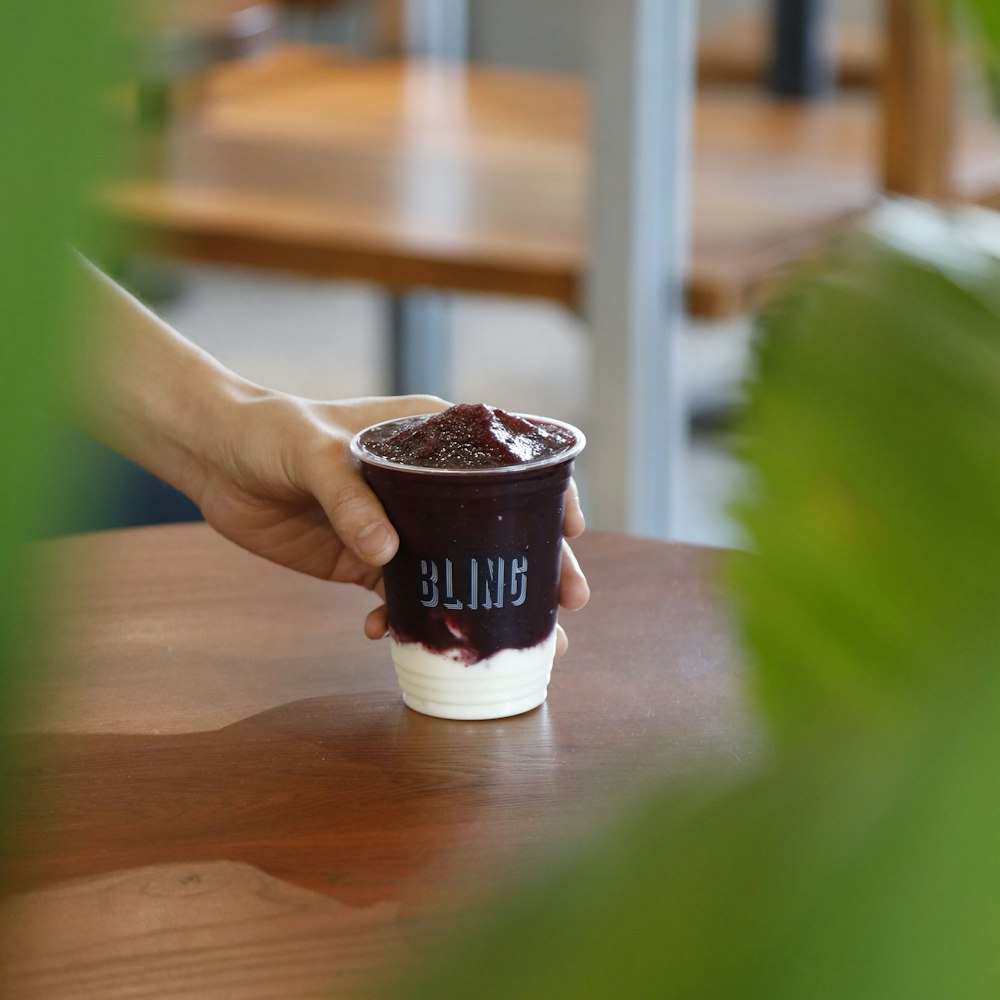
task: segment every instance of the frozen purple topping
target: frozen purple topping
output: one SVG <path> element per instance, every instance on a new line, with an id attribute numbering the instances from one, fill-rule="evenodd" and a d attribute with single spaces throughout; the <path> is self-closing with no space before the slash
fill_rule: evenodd
<path id="1" fill-rule="evenodd" d="M 487 469 L 517 465 L 556 455 L 569 449 L 575 444 L 575 436 L 565 428 L 543 421 L 524 418 L 484 404 L 458 404 L 438 414 L 405 419 L 367 432 L 360 442 L 369 453 L 400 464 L 438 469 Z"/>

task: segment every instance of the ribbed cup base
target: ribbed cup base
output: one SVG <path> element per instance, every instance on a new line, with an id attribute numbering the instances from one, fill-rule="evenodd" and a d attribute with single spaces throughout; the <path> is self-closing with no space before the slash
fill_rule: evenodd
<path id="1" fill-rule="evenodd" d="M 556 635 L 554 630 L 544 642 L 526 649 L 504 649 L 487 659 L 471 665 L 465 665 L 445 655 L 432 652 L 419 643 L 400 643 L 390 638 L 391 650 L 405 703 L 411 708 L 426 715 L 456 720 L 480 720 L 502 718 L 527 712 L 545 701 L 555 650 Z"/>

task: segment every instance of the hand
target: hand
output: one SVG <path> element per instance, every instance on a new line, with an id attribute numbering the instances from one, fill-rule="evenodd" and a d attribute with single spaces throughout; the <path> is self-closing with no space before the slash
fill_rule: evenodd
<path id="1" fill-rule="evenodd" d="M 327 580 L 360 584 L 384 598 L 381 567 L 394 556 L 399 541 L 380 504 L 357 471 L 349 452 L 349 440 L 358 430 L 382 420 L 443 410 L 448 404 L 432 396 L 368 398 L 327 403 L 262 391 L 236 400 L 220 430 L 222 440 L 198 474 L 191 474 L 202 485 L 195 497 L 205 517 L 219 533 L 244 548 L 276 563 Z M 589 598 L 589 587 L 568 544 L 564 542 L 560 602 L 571 611 L 583 606 Z M 579 536 L 585 526 L 574 483 L 567 494 L 565 529 L 567 537 Z M 380 604 L 366 619 L 365 632 L 371 639 L 385 636 L 387 625 L 385 607 Z M 566 634 L 558 627 L 557 656 L 567 649 Z"/>
<path id="2" fill-rule="evenodd" d="M 85 294 L 84 378 L 74 379 L 68 408 L 87 431 L 194 499 L 211 525 L 235 543 L 278 564 L 324 579 L 361 584 L 384 597 L 381 569 L 395 554 L 399 541 L 381 506 L 351 461 L 348 442 L 359 429 L 389 418 L 440 411 L 448 405 L 436 397 L 416 396 L 319 402 L 273 392 L 244 380 L 174 331 L 116 284 L 80 259 L 81 287 Z M 570 549 L 564 544 L 560 598 L 572 610 L 585 604 L 590 592 Z M 581 533 L 584 524 L 574 486 L 567 496 L 565 527 L 569 538 Z M 385 609 L 379 606 L 368 616 L 364 631 L 374 639 L 386 633 Z M 557 649 L 564 652 L 567 642 L 560 628 Z"/>
<path id="3" fill-rule="evenodd" d="M 578 537 L 585 530 L 585 519 L 580 505 L 578 491 L 575 481 L 571 480 L 567 491 L 564 518 L 564 535 L 559 597 L 561 606 L 571 611 L 579 610 L 588 603 L 590 595 L 590 588 L 569 543 L 564 539 Z M 568 647 L 568 639 L 561 625 L 557 625 L 557 640 L 556 657 L 563 655 Z"/>

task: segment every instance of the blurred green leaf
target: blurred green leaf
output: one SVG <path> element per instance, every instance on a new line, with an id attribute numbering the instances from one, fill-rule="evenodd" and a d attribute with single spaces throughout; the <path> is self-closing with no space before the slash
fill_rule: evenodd
<path id="1" fill-rule="evenodd" d="M 755 471 L 759 494 L 742 505 L 742 516 L 759 558 L 740 561 L 737 580 L 749 648 L 756 659 L 754 683 L 779 732 L 793 739 L 824 725 L 895 727 L 924 712 L 928 704 L 983 662 L 983 648 L 997 648 L 1000 601 L 992 541 L 1000 538 L 1000 267 L 997 223 L 984 213 L 957 218 L 903 204 L 887 206 L 868 232 L 845 242 L 827 268 L 770 312 L 759 360 L 761 378 L 753 390 L 745 456 Z"/>
<path id="2" fill-rule="evenodd" d="M 1000 810 L 1000 592 L 995 553 L 1000 536 L 1000 239 L 994 216 L 951 216 L 919 205 L 895 204 L 843 244 L 766 316 L 744 440 L 756 482 L 739 509 L 757 552 L 734 560 L 733 571 L 756 691 L 778 734 L 773 751 L 750 779 L 727 784 L 707 775 L 697 787 L 653 789 L 633 814 L 523 889 L 519 898 L 466 934 L 455 951 L 435 956 L 398 991 L 404 997 L 747 998 L 764 1000 L 989 997 L 1000 995 L 1000 869 L 994 853 Z"/>
<path id="3" fill-rule="evenodd" d="M 1000 7 L 995 0 L 946 0 L 955 8 L 968 15 L 972 23 L 973 34 L 983 42 L 994 66 L 1000 64 Z"/>
<path id="4" fill-rule="evenodd" d="M 905 746 L 840 746 L 828 757 L 789 758 L 758 779 L 728 791 L 709 784 L 697 792 L 661 791 L 601 838 L 533 883 L 493 918 L 462 938 L 453 953 L 427 955 L 423 970 L 398 995 L 421 998 L 604 998 L 608 997 L 752 1000 L 874 1000 L 996 996 L 1000 990 L 1000 871 L 993 858 L 1000 810 L 996 794 L 998 692 L 993 684 L 988 699 L 967 701 L 947 725 L 934 726 Z"/>
<path id="5" fill-rule="evenodd" d="M 3 236 L 0 285 L 0 425 L 3 429 L 0 468 L 0 734 L 25 710 L 25 679 L 30 676 L 30 656 L 25 644 L 28 604 L 22 541 L 37 534 L 68 487 L 63 464 L 57 461 L 51 417 L 66 378 L 75 320 L 70 275 L 70 241 L 93 233 L 85 213 L 83 194 L 101 159 L 104 138 L 97 112 L 116 64 L 109 28 L 117 22 L 106 0 L 34 2 L 30 0 L 4 0 L 0 7 L 0 38 L 4 41 L 0 66 L 0 134 L 4 139 L 0 164 L 0 232 Z M 7 804 L 2 799 L 5 748 L 0 735 L 0 813 Z"/>
<path id="6" fill-rule="evenodd" d="M 1000 117 L 1000 37 L 1000 7 L 995 0 L 913 0 L 919 2 L 946 4 L 954 15 L 952 20 L 961 39 L 962 52 L 966 55 L 976 54 L 983 73 L 986 97 L 994 115 Z"/>

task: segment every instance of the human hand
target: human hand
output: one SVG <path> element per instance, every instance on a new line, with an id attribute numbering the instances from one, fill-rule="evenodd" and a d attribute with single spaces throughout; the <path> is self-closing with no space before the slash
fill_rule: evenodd
<path id="1" fill-rule="evenodd" d="M 399 545 L 396 532 L 350 457 L 349 442 L 357 431 L 385 419 L 440 411 L 448 405 L 431 395 L 321 402 L 270 391 L 241 378 L 173 330 L 112 281 L 81 259 L 80 279 L 86 294 L 86 357 L 102 359 L 96 367 L 80 364 L 84 377 L 75 380 L 70 409 L 77 421 L 96 437 L 194 499 L 213 528 L 235 543 L 278 564 L 324 579 L 361 584 L 384 597 L 381 567 L 390 561 Z M 560 598 L 572 610 L 585 604 L 590 591 L 569 546 L 564 544 Z M 565 534 L 572 538 L 584 529 L 574 485 L 567 494 Z M 364 631 L 374 639 L 386 634 L 385 608 L 378 607 L 368 616 Z M 560 629 L 557 648 L 562 653 L 568 644 Z"/>
<path id="2" fill-rule="evenodd" d="M 244 548 L 274 562 L 323 579 L 360 584 L 384 598 L 381 568 L 395 555 L 399 538 L 350 456 L 349 443 L 355 432 L 384 419 L 441 411 L 448 404 L 432 396 L 374 397 L 334 402 L 322 402 L 262 391 L 244 393 L 229 406 L 215 446 L 209 449 L 199 474 L 187 477 L 201 484 L 194 497 L 208 522 L 224 536 Z M 564 542 L 559 602 L 570 611 L 584 606 L 590 590 L 568 543 Z M 576 537 L 585 527 L 575 485 L 571 484 L 566 500 L 565 536 Z M 387 628 L 385 606 L 380 605 L 366 617 L 365 632 L 371 638 L 382 638 Z M 568 644 L 564 631 L 558 627 L 557 656 L 564 652 Z"/>

